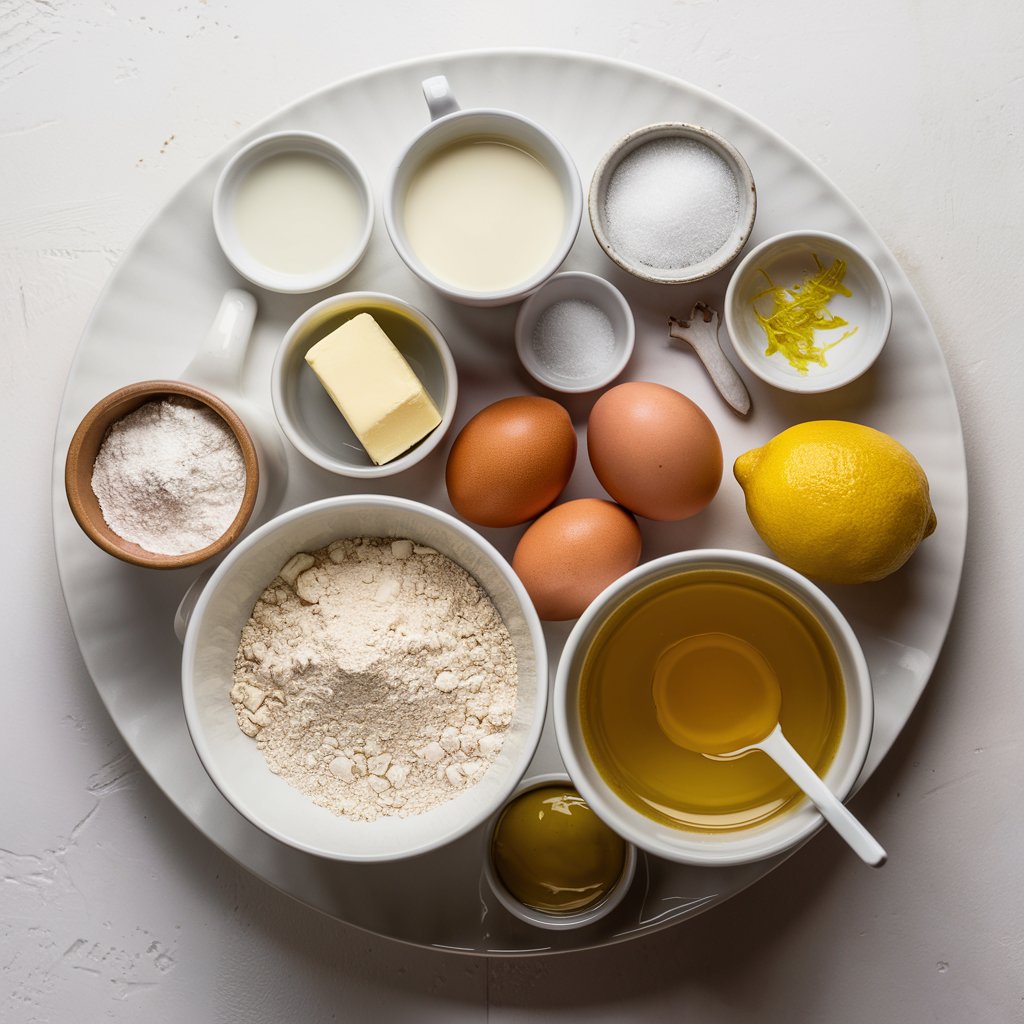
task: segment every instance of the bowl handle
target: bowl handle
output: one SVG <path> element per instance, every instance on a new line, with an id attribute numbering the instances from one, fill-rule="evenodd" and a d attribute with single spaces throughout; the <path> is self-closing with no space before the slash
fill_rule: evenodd
<path id="1" fill-rule="evenodd" d="M 446 76 L 440 75 L 426 79 L 422 83 L 423 93 L 431 116 L 431 120 L 435 120 L 459 110 L 460 106 L 452 92 Z"/>
<path id="2" fill-rule="evenodd" d="M 195 356 L 182 373 L 182 379 L 203 385 L 213 390 L 222 390 L 228 393 L 238 393 L 242 366 L 257 312 L 257 304 L 253 295 L 239 289 L 231 289 L 224 295 L 219 309 L 205 339 L 199 347 Z"/>
<path id="3" fill-rule="evenodd" d="M 213 566 L 200 574 L 187 589 L 180 602 L 174 616 L 174 631 L 179 643 L 184 643 L 188 625 L 195 607 L 202 592 L 214 571 Z"/>
<path id="4" fill-rule="evenodd" d="M 280 506 L 288 473 L 288 462 L 281 435 L 271 417 L 243 396 L 241 386 L 241 373 L 257 312 L 257 303 L 252 294 L 239 289 L 230 289 L 225 294 L 207 334 L 180 378 L 213 391 L 225 399 L 242 418 L 257 448 L 261 471 L 260 491 L 250 522 L 257 525 L 266 509 L 276 510 Z"/>

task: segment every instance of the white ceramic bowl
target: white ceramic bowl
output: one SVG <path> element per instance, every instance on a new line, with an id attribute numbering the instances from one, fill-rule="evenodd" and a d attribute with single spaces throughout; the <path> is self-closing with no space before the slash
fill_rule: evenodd
<path id="1" fill-rule="evenodd" d="M 623 371 L 633 352 L 635 337 L 635 323 L 631 308 L 620 291 L 603 278 L 585 272 L 564 272 L 552 277 L 524 302 L 517 316 L 515 328 L 516 349 L 524 368 L 539 383 L 562 393 L 585 393 L 606 386 Z M 533 336 L 538 320 L 553 304 L 568 300 L 581 300 L 597 306 L 610 320 L 614 337 L 614 349 L 609 359 L 594 366 L 584 375 L 569 375 L 546 363 L 533 348 Z"/>
<path id="2" fill-rule="evenodd" d="M 528 118 L 510 111 L 487 108 L 461 110 L 444 76 L 437 76 L 422 83 L 432 121 L 416 135 L 403 152 L 392 172 L 384 203 L 385 224 L 396 251 L 413 272 L 443 295 L 458 302 L 479 307 L 499 306 L 517 301 L 529 294 L 556 271 L 565 259 L 577 237 L 583 206 L 582 188 L 577 170 L 567 150 L 553 135 Z M 543 265 L 528 277 L 505 288 L 491 291 L 474 291 L 443 279 L 426 267 L 410 245 L 404 225 L 404 203 L 410 182 L 420 168 L 441 150 L 457 143 L 472 140 L 490 140 L 502 142 L 526 151 L 553 173 L 561 189 L 564 205 L 563 220 L 559 242 Z"/>
<path id="3" fill-rule="evenodd" d="M 438 328 L 426 315 L 400 298 L 376 292 L 352 292 L 331 297 L 310 308 L 289 328 L 278 349 L 271 373 L 271 394 L 275 414 L 286 437 L 309 461 L 343 476 L 365 479 L 387 477 L 418 464 L 440 444 L 454 418 L 458 392 L 458 376 L 452 355 Z M 321 338 L 363 311 L 371 314 L 403 355 L 439 409 L 442 419 L 436 428 L 404 454 L 380 466 L 374 464 L 305 359 L 306 352 Z"/>
<path id="4" fill-rule="evenodd" d="M 488 830 L 488 842 L 483 871 L 485 880 L 499 902 L 509 913 L 528 924 L 554 931 L 570 930 L 587 926 L 607 916 L 622 903 L 629 891 L 635 875 L 637 863 L 637 850 L 633 844 L 627 842 L 623 871 L 617 883 L 598 904 L 573 913 L 559 914 L 548 913 L 526 906 L 510 893 L 499 877 L 491 855 L 494 833 L 503 811 L 511 800 L 536 788 L 554 785 L 573 786 L 570 777 L 563 773 L 550 773 L 525 779 L 517 788 L 508 802 L 499 810 Z"/>
<path id="5" fill-rule="evenodd" d="M 892 316 L 891 298 L 886 282 L 875 264 L 854 243 L 833 234 L 817 231 L 792 231 L 769 238 L 750 251 L 735 270 L 725 294 L 724 320 L 737 355 L 751 371 L 767 383 L 784 390 L 799 393 L 820 393 L 840 387 L 861 376 L 876 361 L 888 337 Z M 826 366 L 810 365 L 807 374 L 802 374 L 780 353 L 766 356 L 767 336 L 754 314 L 754 298 L 768 287 L 763 270 L 777 287 L 790 287 L 799 283 L 816 270 L 815 255 L 825 267 L 838 258 L 847 262 L 844 282 L 852 296 L 835 295 L 828 305 L 829 312 L 848 321 L 849 327 L 816 332 L 815 342 L 824 346 L 856 325 L 857 332 L 825 352 Z M 763 315 L 772 307 L 769 300 L 761 300 Z"/>
<path id="6" fill-rule="evenodd" d="M 228 260 L 241 275 L 251 282 L 269 290 L 282 293 L 306 293 L 326 288 L 351 272 L 361 260 L 370 239 L 374 216 L 373 193 L 366 175 L 347 151 L 327 137 L 315 133 L 291 131 L 274 133 L 254 140 L 237 153 L 223 169 L 216 185 L 213 203 L 213 219 L 216 236 Z M 288 153 L 308 154 L 325 159 L 338 168 L 351 184 L 361 208 L 361 227 L 356 241 L 352 246 L 339 251 L 335 259 L 320 269 L 303 273 L 288 273 L 268 266 L 249 252 L 240 238 L 234 212 L 237 190 L 244 179 L 257 165 L 268 159 Z"/>
<path id="7" fill-rule="evenodd" d="M 664 284 L 682 284 L 704 279 L 721 270 L 738 256 L 752 229 L 756 213 L 756 188 L 750 169 L 742 155 L 724 138 L 705 127 L 678 122 L 663 122 L 636 129 L 617 142 L 601 159 L 591 180 L 588 203 L 590 221 L 596 239 L 609 258 L 628 273 L 648 282 Z M 609 233 L 606 206 L 609 184 L 622 161 L 641 147 L 661 139 L 680 139 L 700 143 L 721 158 L 734 176 L 739 196 L 739 209 L 733 229 L 718 250 L 692 265 L 683 267 L 662 267 L 640 260 L 616 247 Z"/>
<path id="8" fill-rule="evenodd" d="M 722 866 L 754 862 L 786 851 L 810 836 L 824 822 L 818 810 L 806 799 L 764 823 L 730 832 L 704 833 L 672 828 L 644 815 L 624 802 L 606 783 L 591 760 L 581 730 L 579 712 L 579 675 L 590 643 L 606 617 L 628 597 L 656 581 L 691 569 L 714 568 L 732 569 L 764 578 L 795 595 L 813 612 L 828 634 L 839 660 L 845 685 L 846 713 L 840 745 L 823 780 L 841 800 L 849 795 L 863 766 L 873 727 L 873 700 L 867 664 L 851 627 L 830 599 L 813 584 L 790 568 L 761 555 L 724 549 L 684 551 L 651 561 L 620 578 L 595 599 L 570 633 L 558 666 L 553 694 L 553 711 L 559 750 L 575 786 L 598 815 L 619 834 L 650 853 L 676 862 L 707 866 Z"/>
<path id="9" fill-rule="evenodd" d="M 219 566 L 196 601 L 185 635 L 182 668 L 184 710 L 191 737 L 203 765 L 220 792 L 249 821 L 279 841 L 312 854 L 345 861 L 382 861 L 407 857 L 439 847 L 476 828 L 503 805 L 523 775 L 536 749 L 544 720 L 547 696 L 547 662 L 544 636 L 531 601 L 510 566 L 490 544 L 455 518 L 419 503 L 393 497 L 356 495 L 325 499 L 285 512 L 242 541 Z M 258 597 L 292 554 L 320 548 L 341 537 L 384 536 L 407 538 L 434 548 L 468 570 L 488 593 L 509 630 L 519 664 L 518 704 L 501 752 L 477 784 L 433 810 L 406 818 L 384 817 L 372 822 L 348 820 L 320 807 L 270 771 L 255 743 L 240 731 L 228 696 L 240 634 Z"/>

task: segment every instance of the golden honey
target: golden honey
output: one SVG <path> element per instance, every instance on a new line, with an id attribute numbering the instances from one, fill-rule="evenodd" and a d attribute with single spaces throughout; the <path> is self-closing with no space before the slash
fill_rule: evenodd
<path id="1" fill-rule="evenodd" d="M 750 647 L 777 681 L 782 696 L 778 719 L 788 740 L 820 776 L 826 772 L 839 746 L 845 715 L 844 685 L 838 659 L 824 627 L 800 600 L 776 584 L 738 570 L 694 568 L 655 582 L 627 598 L 598 629 L 584 659 L 579 688 L 580 719 L 586 748 L 601 777 L 623 801 L 655 821 L 684 829 L 709 832 L 749 827 L 784 812 L 803 795 L 763 751 L 755 751 L 729 761 L 710 758 L 675 743 L 660 724 L 655 699 L 655 679 L 674 669 L 682 650 L 688 669 L 699 665 L 704 682 L 676 701 L 669 713 L 692 717 L 702 730 L 723 727 L 748 712 L 747 732 L 766 724 L 763 705 L 763 679 L 752 676 Z"/>
<path id="2" fill-rule="evenodd" d="M 532 789 L 515 798 L 504 811 L 494 832 L 491 851 L 496 872 L 503 885 L 519 902 L 530 908 L 552 914 L 566 914 L 580 912 L 604 900 L 621 880 L 626 860 L 626 843 L 598 818 L 575 789 L 557 783 Z"/>

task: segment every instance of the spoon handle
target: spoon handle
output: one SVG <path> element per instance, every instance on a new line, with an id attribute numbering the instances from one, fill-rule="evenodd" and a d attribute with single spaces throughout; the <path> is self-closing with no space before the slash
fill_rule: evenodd
<path id="1" fill-rule="evenodd" d="M 779 725 L 772 732 L 755 746 L 765 752 L 813 802 L 828 822 L 866 864 L 879 868 L 887 858 L 887 853 L 859 821 L 832 792 L 787 740 Z"/>

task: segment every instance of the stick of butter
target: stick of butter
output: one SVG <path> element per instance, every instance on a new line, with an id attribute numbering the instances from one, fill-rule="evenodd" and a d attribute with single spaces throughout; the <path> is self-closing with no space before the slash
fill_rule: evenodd
<path id="1" fill-rule="evenodd" d="M 305 355 L 306 360 L 375 464 L 382 465 L 399 456 L 437 427 L 442 420 L 437 407 L 406 360 L 370 314 L 362 312 L 320 340 Z"/>

